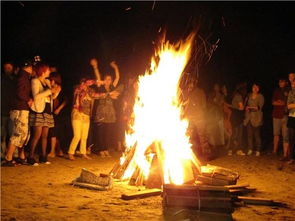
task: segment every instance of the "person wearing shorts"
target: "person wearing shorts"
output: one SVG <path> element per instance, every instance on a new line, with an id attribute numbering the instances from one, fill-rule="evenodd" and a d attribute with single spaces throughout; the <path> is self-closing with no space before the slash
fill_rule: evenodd
<path id="1" fill-rule="evenodd" d="M 279 87 L 274 91 L 272 100 L 273 110 L 272 114 L 273 120 L 273 153 L 277 155 L 280 136 L 281 135 L 282 135 L 283 143 L 283 158 L 280 160 L 285 160 L 288 158 L 289 146 L 289 134 L 287 124 L 288 120 L 287 101 L 288 95 L 287 80 L 283 78 L 281 78 L 278 83 Z"/>
<path id="2" fill-rule="evenodd" d="M 29 139 L 29 109 L 33 102 L 31 97 L 31 87 L 30 78 L 33 73 L 32 63 L 26 62 L 22 68 L 17 78 L 16 93 L 13 99 L 12 111 L 10 113 L 10 118 L 13 124 L 12 129 L 12 133 L 9 142 L 4 162 L 3 162 L 2 166 L 15 166 L 16 163 L 22 164 L 26 164 L 26 159 L 23 146 L 26 145 Z M 18 148 L 19 157 L 17 160 L 17 162 L 13 161 L 13 155 L 16 148 Z"/>

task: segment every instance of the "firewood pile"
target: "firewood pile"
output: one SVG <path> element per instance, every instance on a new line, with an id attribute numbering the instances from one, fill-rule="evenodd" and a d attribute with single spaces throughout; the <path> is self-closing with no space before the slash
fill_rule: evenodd
<path id="1" fill-rule="evenodd" d="M 129 194 L 123 194 L 121 198 L 124 200 L 131 200 L 135 199 L 161 195 L 163 200 L 163 206 L 164 214 L 169 214 L 173 211 L 178 211 L 182 209 L 188 209 L 196 211 L 213 213 L 216 214 L 231 214 L 234 210 L 235 207 L 247 204 L 256 205 L 281 206 L 286 206 L 283 204 L 269 199 L 243 196 L 249 193 L 256 192 L 255 188 L 249 186 L 249 184 L 241 185 L 236 185 L 239 178 L 239 174 L 229 169 L 211 165 L 205 165 L 207 166 L 202 166 L 193 183 L 191 182 L 182 185 L 166 184 L 162 184 L 160 188 L 144 190 Z M 159 181 L 161 180 L 159 176 Z"/>
<path id="2" fill-rule="evenodd" d="M 249 186 L 248 184 L 244 185 L 237 185 L 237 181 L 239 177 L 239 174 L 228 169 L 211 165 L 203 166 L 202 165 L 200 173 L 197 177 L 195 184 L 185 185 L 178 185 L 164 184 L 162 196 L 163 198 L 163 208 L 165 212 L 181 208 L 186 208 L 201 211 L 231 214 L 236 206 L 239 206 L 247 204 L 257 205 L 280 206 L 285 206 L 284 204 L 268 199 L 242 196 L 256 191 L 256 189 Z"/>
<path id="3" fill-rule="evenodd" d="M 157 188 L 161 188 L 164 183 L 163 165 L 160 159 L 162 155 L 161 148 L 159 143 L 155 142 L 147 150 L 145 155 L 150 163 L 150 167 L 149 176 L 145 179 L 143 172 L 139 166 L 136 166 L 129 180 L 129 185 L 138 186 L 144 186 L 149 189 Z M 123 163 L 122 161 L 117 162 L 112 169 L 109 174 L 111 176 L 115 179 L 124 180 L 124 174 L 129 167 L 132 167 L 133 159 L 136 149 L 136 145 L 128 151 L 123 154 L 125 154 Z M 189 160 L 185 162 L 186 168 L 185 167 L 186 173 L 186 178 L 185 183 L 194 183 L 197 177 L 200 173 L 198 166 L 196 165 L 198 161 L 194 155 L 194 161 Z"/>
<path id="4" fill-rule="evenodd" d="M 83 168 L 79 177 L 78 177 L 74 180 L 73 180 L 71 184 L 78 187 L 90 189 L 103 191 L 104 190 L 108 190 L 112 189 L 113 185 L 113 180 L 111 176 L 105 174 L 101 174 L 97 175 L 94 173 L 88 170 Z"/>
<path id="5" fill-rule="evenodd" d="M 202 165 L 201 170 L 199 175 L 197 175 L 197 181 L 207 185 L 220 186 L 230 185 L 234 185 L 236 184 L 239 177 L 239 174 L 228 169 L 216 166 L 210 165 L 206 165 L 208 166 L 203 166 Z"/>

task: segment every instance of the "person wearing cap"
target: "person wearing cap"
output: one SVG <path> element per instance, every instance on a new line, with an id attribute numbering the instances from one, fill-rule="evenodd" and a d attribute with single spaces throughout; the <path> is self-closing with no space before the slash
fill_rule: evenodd
<path id="1" fill-rule="evenodd" d="M 10 118 L 13 123 L 12 132 L 7 149 L 5 157 L 5 161 L 3 162 L 2 166 L 15 166 L 16 162 L 13 159 L 13 155 L 16 148 L 18 148 L 19 158 L 17 159 L 17 163 L 26 164 L 26 159 L 23 146 L 26 145 L 29 139 L 29 110 L 32 105 L 33 101 L 31 97 L 31 87 L 30 78 L 33 73 L 33 68 L 31 62 L 25 62 L 17 77 L 15 95 L 12 99 L 12 107 L 10 113 Z"/>

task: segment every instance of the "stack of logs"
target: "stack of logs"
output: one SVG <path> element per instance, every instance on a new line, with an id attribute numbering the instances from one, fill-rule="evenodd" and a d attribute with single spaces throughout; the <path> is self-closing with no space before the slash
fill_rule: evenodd
<path id="1" fill-rule="evenodd" d="M 247 193 L 255 191 L 255 188 L 250 188 L 249 185 L 236 185 L 239 177 L 239 174 L 228 169 L 211 165 L 197 167 L 193 162 L 186 162 L 186 168 L 184 172 L 186 179 L 183 185 L 164 184 L 163 175 L 162 163 L 157 157 L 162 155 L 156 144 L 150 159 L 151 165 L 149 175 L 146 181 L 139 167 L 135 168 L 129 182 L 130 185 L 143 186 L 150 190 L 128 194 L 123 194 L 121 199 L 129 200 L 159 195 L 162 194 L 164 211 L 182 208 L 188 209 L 189 208 L 200 211 L 207 211 L 216 213 L 230 214 L 234 211 L 234 207 L 237 203 L 267 205 L 282 205 L 269 199 L 258 198 L 239 196 Z M 111 177 L 121 180 L 129 166 L 133 166 L 133 159 L 136 148 L 136 145 L 125 154 L 124 162 L 118 162 L 113 168 L 110 173 Z M 150 156 L 146 153 L 146 157 Z"/>
<path id="2" fill-rule="evenodd" d="M 201 170 L 199 175 L 197 175 L 197 181 L 204 184 L 209 185 L 217 186 L 234 185 L 236 184 L 239 177 L 239 174 L 228 169 L 216 166 L 210 165 L 206 165 L 208 166 L 203 166 L 202 165 Z"/>
<path id="3" fill-rule="evenodd" d="M 144 186 L 149 189 L 156 188 L 161 188 L 164 182 L 163 181 L 163 174 L 162 165 L 160 161 L 159 159 L 158 161 L 158 155 L 160 155 L 159 151 L 155 151 L 160 149 L 158 145 L 159 144 L 154 143 L 156 144 L 151 145 L 146 154 L 146 157 L 149 162 L 151 162 L 151 165 L 149 173 L 149 176 L 146 180 L 143 173 L 139 166 L 136 166 L 129 180 L 129 185 L 138 186 Z M 109 174 L 113 177 L 113 178 L 122 180 L 124 174 L 128 168 L 129 166 L 133 166 L 132 163 L 133 158 L 136 150 L 136 144 L 133 148 L 129 149 L 129 151 L 125 153 L 124 160 L 123 162 L 120 161 L 116 163 L 112 169 Z M 155 153 L 158 152 L 158 154 Z"/>
<path id="4" fill-rule="evenodd" d="M 135 166 L 132 174 L 129 180 L 129 185 L 140 186 L 144 186 L 149 189 L 156 188 L 161 188 L 164 183 L 164 178 L 162 161 L 160 159 L 162 158 L 163 152 L 161 148 L 161 144 L 155 142 L 146 150 L 145 156 L 148 162 L 150 162 L 149 176 L 145 179 L 143 172 L 139 166 Z M 116 179 L 123 180 L 124 174 L 128 169 L 128 168 L 133 166 L 134 160 L 133 158 L 136 150 L 136 145 L 131 148 L 126 152 L 124 154 L 124 160 L 116 163 L 110 172 L 109 175 Z M 185 169 L 185 183 L 189 183 L 191 184 L 196 181 L 197 177 L 200 173 L 199 169 L 199 165 L 196 165 L 198 161 L 194 155 L 192 160 L 190 159 L 183 162 Z"/>
<path id="5" fill-rule="evenodd" d="M 233 204 L 233 200 L 228 188 L 220 186 L 220 187 L 215 186 L 195 185 L 180 185 L 164 184 L 163 187 L 163 203 L 164 211 L 170 208 L 176 208 L 174 207 L 185 208 L 196 209 L 200 211 L 211 211 L 217 212 L 232 213 L 234 209 Z"/>

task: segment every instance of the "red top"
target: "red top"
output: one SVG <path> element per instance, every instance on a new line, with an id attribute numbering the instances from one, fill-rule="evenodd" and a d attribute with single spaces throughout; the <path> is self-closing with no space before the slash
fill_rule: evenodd
<path id="1" fill-rule="evenodd" d="M 278 88 L 274 90 L 272 101 L 274 101 L 281 100 L 285 102 L 285 105 L 279 106 L 277 106 L 273 105 L 273 110 L 272 114 L 273 118 L 276 118 L 281 119 L 287 114 L 286 107 L 287 100 L 288 94 L 288 90 L 284 88 Z"/>

